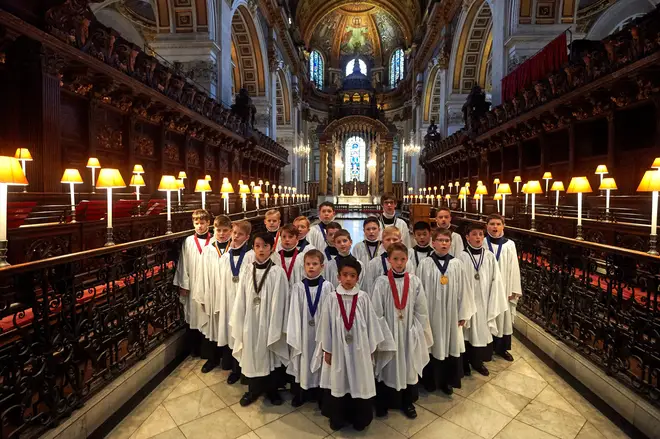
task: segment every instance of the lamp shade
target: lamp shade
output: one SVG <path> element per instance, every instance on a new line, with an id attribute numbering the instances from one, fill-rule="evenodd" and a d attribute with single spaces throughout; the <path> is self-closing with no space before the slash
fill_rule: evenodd
<path id="1" fill-rule="evenodd" d="M 243 180 L 242 179 L 238 181 L 238 184 L 239 188 L 244 184 Z M 278 186 L 275 186 L 275 190 L 277 187 Z"/>
<path id="2" fill-rule="evenodd" d="M 118 169 L 112 168 L 102 168 L 99 173 L 98 180 L 97 178 L 96 188 L 101 189 L 123 188 L 127 186 L 126 185 Z"/>
<path id="3" fill-rule="evenodd" d="M 211 175 L 207 174 L 204 179 L 207 181 L 212 181 L 212 179 Z"/>
<path id="4" fill-rule="evenodd" d="M 454 186 L 455 184 L 455 188 L 456 187 L 460 186 L 459 181 L 455 181 Z"/>
<path id="5" fill-rule="evenodd" d="M 440 187 L 441 190 L 444 190 L 445 188 L 444 184 L 443 186 L 442 184 Z"/>
<path id="6" fill-rule="evenodd" d="M 550 189 L 552 191 L 565 191 L 565 189 L 562 181 L 554 181 Z"/>
<path id="7" fill-rule="evenodd" d="M 481 195 L 477 193 L 476 192 L 473 198 L 476 200 L 479 200 L 481 197 Z"/>
<path id="8" fill-rule="evenodd" d="M 475 194 L 486 195 L 488 194 L 487 187 L 484 185 L 480 185 L 476 190 Z"/>
<path id="9" fill-rule="evenodd" d="M 239 190 L 239 194 L 250 194 L 250 187 L 247 185 L 244 184 L 240 186 Z"/>
<path id="10" fill-rule="evenodd" d="M 598 165 L 596 170 L 595 173 L 596 174 L 607 174 L 608 172 L 607 166 L 605 165 Z"/>
<path id="11" fill-rule="evenodd" d="M 614 179 L 615 178 L 608 177 L 610 178 L 603 178 L 603 179 L 599 187 L 599 190 L 617 190 L 618 188 Z"/>
<path id="12" fill-rule="evenodd" d="M 445 199 L 449 200 L 451 199 L 451 195 L 450 194 L 446 194 Z"/>
<path id="13" fill-rule="evenodd" d="M 179 189 L 178 184 L 178 180 L 172 175 L 163 175 L 159 184 L 158 191 L 176 191 Z"/>
<path id="14" fill-rule="evenodd" d="M 660 157 L 656 157 L 658 158 L 655 158 L 651 166 L 652 168 L 656 169 L 660 169 Z"/>
<path id="15" fill-rule="evenodd" d="M 461 199 L 465 199 L 466 195 L 464 193 L 460 193 L 462 194 L 459 194 L 458 199 L 463 200 Z"/>
<path id="16" fill-rule="evenodd" d="M 188 178 L 185 171 L 180 171 L 177 178 L 180 179 L 184 179 Z"/>
<path id="17" fill-rule="evenodd" d="M 551 172 L 545 172 L 543 175 L 542 179 L 546 180 L 547 179 L 551 179 L 553 178 Z"/>
<path id="18" fill-rule="evenodd" d="M 229 182 L 228 178 L 223 178 L 223 180 L 220 192 L 222 194 L 227 194 L 234 193 L 234 189 L 231 183 Z"/>
<path id="19" fill-rule="evenodd" d="M 82 178 L 78 170 L 76 169 L 65 169 L 61 181 L 61 183 L 65 183 L 82 184 L 83 182 Z"/>
<path id="20" fill-rule="evenodd" d="M 499 185 L 500 184 L 500 180 L 499 178 L 495 178 L 493 182 L 493 184 Z"/>
<path id="21" fill-rule="evenodd" d="M 660 170 L 653 170 L 651 171 L 646 171 L 637 189 L 637 192 L 649 192 L 660 191 Z"/>
<path id="22" fill-rule="evenodd" d="M 527 193 L 526 189 L 527 187 L 527 183 L 524 183 L 521 189 L 521 192 L 526 194 Z"/>
<path id="23" fill-rule="evenodd" d="M 522 182 L 521 176 L 515 176 L 513 181 L 514 183 L 518 183 Z"/>
<path id="24" fill-rule="evenodd" d="M 258 185 L 254 187 L 252 191 L 253 195 L 262 195 L 263 193 L 261 188 L 262 187 Z"/>
<path id="25" fill-rule="evenodd" d="M 437 191 L 438 187 L 436 186 L 433 187 L 434 191 Z"/>
<path id="26" fill-rule="evenodd" d="M 177 179 L 177 185 L 178 189 L 183 189 L 185 188 L 185 184 L 183 180 L 184 179 Z"/>
<path id="27" fill-rule="evenodd" d="M 32 161 L 33 159 L 28 149 L 26 148 L 18 148 L 15 153 L 15 158 L 21 160 L 28 161 Z"/>
<path id="28" fill-rule="evenodd" d="M 269 183 L 271 182 L 267 181 L 265 183 L 267 186 L 271 184 Z"/>
<path id="29" fill-rule="evenodd" d="M 98 158 L 90 157 L 88 160 L 86 167 L 89 168 L 101 168 L 100 162 L 99 162 Z"/>
<path id="30" fill-rule="evenodd" d="M 142 187 L 146 186 L 144 179 L 141 174 L 136 174 L 131 177 L 131 178 L 129 186 L 138 187 Z"/>
<path id="31" fill-rule="evenodd" d="M 538 180 L 532 180 L 527 182 L 526 191 L 526 193 L 531 194 L 542 194 L 543 190 Z"/>
<path id="32" fill-rule="evenodd" d="M 497 201 L 502 200 L 502 194 L 498 193 L 496 193 L 493 198 L 493 199 Z"/>
<path id="33" fill-rule="evenodd" d="M 512 192 L 509 184 L 507 183 L 503 183 L 498 186 L 497 193 L 504 194 L 502 195 L 512 194 Z"/>
<path id="34" fill-rule="evenodd" d="M 137 174 L 141 174 L 145 172 L 143 166 L 139 164 L 135 164 L 133 169 L 133 173 Z"/>
<path id="35" fill-rule="evenodd" d="M 258 185 L 261 186 L 265 183 L 262 182 L 264 181 L 260 179 L 258 182 Z"/>
<path id="36" fill-rule="evenodd" d="M 251 187 L 254 187 L 255 186 L 255 182 L 253 181 L 251 181 L 250 184 Z"/>
<path id="37" fill-rule="evenodd" d="M 461 195 L 465 195 L 467 191 L 467 188 L 463 187 L 464 188 L 460 188 L 460 190 L 459 194 Z"/>
<path id="38" fill-rule="evenodd" d="M 204 179 L 198 179 L 195 188 L 195 192 L 211 192 L 211 189 L 212 190 L 208 181 Z"/>
<path id="39" fill-rule="evenodd" d="M 11 185 L 29 185 L 28 181 L 23 173 L 21 165 L 17 158 L 6 156 L 0 156 L 0 183 Z"/>
<path id="40" fill-rule="evenodd" d="M 592 189 L 588 180 L 586 176 L 582 176 L 580 177 L 573 177 L 570 182 L 568 188 L 566 192 L 569 194 L 580 193 L 591 193 Z"/>

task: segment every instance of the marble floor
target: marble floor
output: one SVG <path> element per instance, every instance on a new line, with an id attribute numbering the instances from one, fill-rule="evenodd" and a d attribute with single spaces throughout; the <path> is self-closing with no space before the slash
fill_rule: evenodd
<path id="1" fill-rule="evenodd" d="M 487 365 L 491 372 L 489 377 L 474 375 L 463 380 L 463 386 L 450 397 L 440 393 L 428 394 L 422 391 L 417 406 L 418 418 L 410 421 L 397 411 L 391 411 L 386 418 L 376 419 L 363 433 L 347 428 L 333 433 L 326 419 L 319 412 L 314 403 L 295 409 L 291 405 L 288 393 L 284 405 L 277 407 L 261 399 L 248 407 L 241 407 L 238 403 L 246 387 L 239 384 L 227 385 L 226 380 L 228 373 L 217 369 L 207 374 L 200 373 L 203 360 L 188 357 L 126 417 L 113 430 L 108 437 L 114 439 L 236 439 L 308 439 L 361 437 L 384 439 L 414 438 L 419 439 L 554 439 L 582 439 L 627 438 L 625 434 L 521 343 L 514 338 L 512 353 L 516 361 L 510 363 L 498 358 Z"/>

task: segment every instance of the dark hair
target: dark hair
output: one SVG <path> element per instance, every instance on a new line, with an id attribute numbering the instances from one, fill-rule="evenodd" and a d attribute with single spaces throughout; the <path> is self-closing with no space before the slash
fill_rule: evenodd
<path id="1" fill-rule="evenodd" d="M 443 206 L 441 207 L 439 207 L 436 211 L 436 218 L 439 212 L 440 213 L 442 211 L 447 211 L 451 216 L 451 209 L 449 207 Z"/>
<path id="2" fill-rule="evenodd" d="M 466 233 L 465 231 L 466 236 L 470 234 L 472 231 L 477 230 L 481 230 L 483 233 L 485 230 L 485 226 L 481 223 L 468 223 L 466 227 Z"/>
<path id="3" fill-rule="evenodd" d="M 324 201 L 326 202 L 322 202 L 318 207 L 319 212 L 323 207 L 330 207 L 334 212 L 335 208 L 334 203 L 328 201 Z"/>
<path id="4" fill-rule="evenodd" d="M 320 251 L 316 249 L 312 249 L 307 251 L 304 256 L 304 261 L 305 261 L 309 258 L 315 258 L 319 259 L 320 263 L 324 265 L 325 259 L 324 254 Z"/>
<path id="5" fill-rule="evenodd" d="M 413 227 L 413 234 L 415 231 L 422 230 L 426 230 L 430 232 L 431 230 L 430 224 L 424 221 L 419 221 L 415 223 Z"/>
<path id="6" fill-rule="evenodd" d="M 503 225 L 505 224 L 505 220 L 503 216 L 497 213 L 492 213 L 494 214 L 490 214 L 487 218 L 486 224 L 487 224 L 492 220 L 497 220 L 501 221 Z"/>
<path id="7" fill-rule="evenodd" d="M 394 243 L 390 245 L 387 249 L 388 256 L 391 256 L 393 252 L 398 251 L 404 252 L 407 256 L 408 254 L 408 249 L 403 243 L 399 242 L 398 243 Z"/>
<path id="8" fill-rule="evenodd" d="M 365 228 L 368 224 L 373 223 L 377 224 L 380 228 L 380 223 L 378 219 L 377 218 L 372 216 L 373 217 L 369 217 L 363 221 L 363 228 Z"/>
<path id="9" fill-rule="evenodd" d="M 396 197 L 391 193 L 386 192 L 381 195 L 381 204 L 382 204 L 386 201 L 394 201 L 396 204 L 397 200 Z"/>
<path id="10" fill-rule="evenodd" d="M 346 267 L 352 268 L 356 270 L 358 276 L 360 276 L 362 270 L 362 266 L 358 260 L 352 256 L 348 256 L 342 259 L 338 264 L 338 273 L 341 273 L 342 269 Z"/>
<path id="11" fill-rule="evenodd" d="M 265 232 L 261 232 L 254 235 L 254 239 L 253 242 L 256 242 L 257 239 L 261 239 L 264 243 L 272 247 L 274 246 L 274 237 L 270 234 Z"/>
<path id="12" fill-rule="evenodd" d="M 284 234 L 282 233 L 287 233 L 296 237 L 300 236 L 299 235 L 299 232 L 297 228 L 292 224 L 285 224 L 280 230 L 280 235 Z"/>
<path id="13" fill-rule="evenodd" d="M 214 228 L 231 228 L 232 226 L 232 222 L 230 218 L 226 215 L 219 215 L 215 217 L 214 222 L 213 224 Z"/>
<path id="14" fill-rule="evenodd" d="M 432 239 L 435 240 L 440 236 L 444 236 L 450 238 L 451 241 L 452 237 L 452 231 L 448 229 L 436 228 L 432 231 Z"/>
<path id="15" fill-rule="evenodd" d="M 341 229 L 335 233 L 333 237 L 333 239 L 337 239 L 339 237 L 347 237 L 351 242 L 352 240 L 351 235 L 349 234 L 351 233 L 344 229 Z"/>
<path id="16" fill-rule="evenodd" d="M 332 221 L 334 222 L 331 222 L 326 225 L 326 229 L 334 229 L 341 230 L 342 228 L 342 227 L 339 223 Z"/>

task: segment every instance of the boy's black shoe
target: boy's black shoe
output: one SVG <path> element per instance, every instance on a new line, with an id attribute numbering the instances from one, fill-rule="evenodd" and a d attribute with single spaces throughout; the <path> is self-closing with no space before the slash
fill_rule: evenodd
<path id="1" fill-rule="evenodd" d="M 378 407 L 377 405 L 376 410 L 376 417 L 380 417 L 379 418 L 387 416 L 388 412 L 388 409 L 384 407 Z"/>
<path id="2" fill-rule="evenodd" d="M 283 400 L 278 391 L 272 391 L 274 392 L 270 392 L 267 396 L 271 403 L 272 404 L 276 406 L 282 405 L 284 401 Z"/>
<path id="3" fill-rule="evenodd" d="M 240 374 L 238 373 L 233 372 L 231 373 L 230 373 L 227 379 L 227 383 L 231 385 L 232 384 L 236 383 L 240 378 Z"/>
<path id="4" fill-rule="evenodd" d="M 471 370 L 470 366 L 465 366 L 464 369 L 464 376 L 471 376 Z"/>
<path id="5" fill-rule="evenodd" d="M 241 406 L 245 407 L 252 403 L 258 399 L 258 395 L 248 391 L 242 397 L 239 402 Z"/>
<path id="6" fill-rule="evenodd" d="M 448 395 L 452 395 L 453 393 L 453 387 L 447 384 L 446 385 L 442 385 L 440 386 L 440 390 L 444 393 Z"/>
<path id="7" fill-rule="evenodd" d="M 514 361 L 514 359 L 512 355 L 507 351 L 502 352 L 504 353 L 497 353 L 497 355 L 501 357 L 507 361 L 512 362 Z"/>
<path id="8" fill-rule="evenodd" d="M 343 423 L 336 420 L 330 419 L 330 427 L 333 431 L 337 431 L 343 428 Z"/>
<path id="9" fill-rule="evenodd" d="M 486 367 L 486 366 L 482 364 L 480 367 L 474 369 L 476 370 L 477 372 L 484 376 L 489 376 L 489 371 Z"/>
<path id="10" fill-rule="evenodd" d="M 411 404 L 407 407 L 403 408 L 403 412 L 406 417 L 410 419 L 414 419 L 417 417 L 417 413 L 415 408 L 413 404 Z"/>
<path id="11" fill-rule="evenodd" d="M 201 370 L 202 373 L 207 373 L 211 371 L 216 367 L 217 367 L 217 363 L 215 361 L 209 360 L 203 365 L 203 366 Z"/>
<path id="12" fill-rule="evenodd" d="M 304 404 L 304 400 L 303 399 L 300 395 L 296 395 L 292 400 L 291 405 L 292 403 L 292 406 L 297 408 L 298 407 L 302 406 Z"/>

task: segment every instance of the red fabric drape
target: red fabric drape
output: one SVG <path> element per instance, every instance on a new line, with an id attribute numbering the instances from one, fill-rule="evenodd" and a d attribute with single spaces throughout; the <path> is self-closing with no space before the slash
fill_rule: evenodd
<path id="1" fill-rule="evenodd" d="M 508 101 L 514 98 L 517 93 L 528 85 L 545 77 L 550 73 L 559 69 L 568 61 L 567 38 L 566 31 L 548 44 L 536 54 L 521 64 L 513 71 L 502 79 L 502 93 L 503 101 Z"/>

